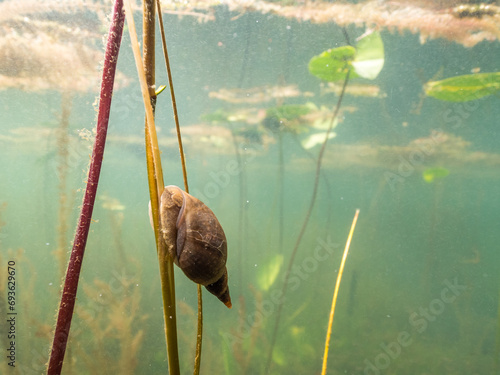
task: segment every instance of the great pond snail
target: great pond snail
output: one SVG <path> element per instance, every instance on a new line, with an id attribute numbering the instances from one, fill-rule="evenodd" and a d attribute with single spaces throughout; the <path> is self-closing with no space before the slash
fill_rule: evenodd
<path id="1" fill-rule="evenodd" d="M 214 295 L 228 307 L 232 307 L 228 286 L 228 277 L 226 265 L 227 255 L 227 241 L 223 230 L 214 213 L 202 202 L 176 186 L 171 185 L 165 187 L 160 200 L 160 233 L 166 244 L 167 249 L 175 264 L 180 267 L 186 276 L 194 282 L 205 286 L 208 291 Z"/>

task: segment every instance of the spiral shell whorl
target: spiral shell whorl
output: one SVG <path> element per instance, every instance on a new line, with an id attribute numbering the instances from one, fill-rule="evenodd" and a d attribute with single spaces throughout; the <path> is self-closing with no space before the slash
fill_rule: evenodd
<path id="1" fill-rule="evenodd" d="M 183 271 L 189 279 L 206 287 L 208 291 L 218 297 L 229 308 L 231 304 L 227 282 L 227 271 L 226 267 L 227 253 L 227 241 L 223 230 L 215 215 L 204 203 L 175 186 L 166 186 L 161 197 L 160 208 L 160 226 L 163 239 L 166 243 L 168 252 L 175 262 Z"/>

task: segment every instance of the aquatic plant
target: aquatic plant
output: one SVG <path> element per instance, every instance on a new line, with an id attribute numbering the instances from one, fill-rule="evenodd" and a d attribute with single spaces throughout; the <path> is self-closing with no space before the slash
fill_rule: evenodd
<path id="1" fill-rule="evenodd" d="M 310 60 L 309 67 L 310 73 L 321 79 L 331 81 L 343 81 L 342 90 L 337 102 L 324 137 L 316 162 L 315 177 L 313 184 L 311 199 L 303 220 L 302 226 L 298 235 L 287 266 L 281 291 L 282 298 L 278 305 L 275 323 L 271 338 L 271 342 L 266 364 L 266 374 L 271 370 L 273 352 L 279 330 L 284 297 L 285 298 L 294 261 L 303 237 L 306 231 L 317 197 L 322 162 L 328 140 L 341 106 L 345 91 L 352 73 L 353 77 L 362 77 L 373 79 L 380 73 L 384 64 L 384 50 L 382 41 L 377 31 L 365 33 L 358 41 L 359 48 L 355 48 L 350 45 L 328 50 Z"/>
<path id="2" fill-rule="evenodd" d="M 424 88 L 426 95 L 433 97 L 440 100 L 455 102 L 464 102 L 479 99 L 486 96 L 498 93 L 500 90 L 500 73 L 478 73 L 474 74 L 464 75 L 453 77 L 438 81 L 431 81 L 426 83 Z"/>
<path id="3" fill-rule="evenodd" d="M 349 71 L 351 71 L 350 76 L 352 78 L 360 77 L 372 80 L 376 78 L 382 69 L 384 64 L 384 46 L 379 32 L 371 30 L 360 37 L 355 47 L 349 45 L 327 50 L 317 56 L 311 57 L 308 67 L 311 74 L 325 81 L 332 82 L 343 80 Z"/>
<path id="4" fill-rule="evenodd" d="M 1 2 L 0 7 L 0 24 L 4 32 L 0 38 L 0 91 L 12 88 L 32 93 L 55 90 L 61 94 L 61 112 L 59 116 L 59 126 L 56 132 L 58 185 L 59 190 L 57 236 L 56 246 L 53 252 L 57 260 L 60 277 L 63 278 L 66 265 L 66 248 L 70 207 L 74 193 L 67 192 L 69 165 L 69 132 L 72 103 L 75 95 L 97 90 L 99 80 L 99 72 L 96 68 L 101 57 L 101 52 L 97 46 L 101 36 L 96 30 L 106 22 L 106 18 L 103 5 L 84 1 L 66 2 L 67 3 L 48 2 L 41 4 L 33 2 Z M 127 80 L 123 74 L 117 72 L 118 78 L 116 87 L 127 85 Z"/>
<path id="5" fill-rule="evenodd" d="M 350 245 L 354 232 L 358 218 L 360 210 L 358 208 L 355 213 L 349 234 L 347 240 L 338 273 L 333 296 L 332 301 L 332 305 L 330 310 L 328 326 L 327 331 L 323 358 L 322 375 L 325 375 L 327 370 L 327 363 L 329 350 L 329 346 L 331 337 L 332 327 L 336 305 L 338 295 L 341 281 Z"/>
<path id="6" fill-rule="evenodd" d="M 336 81 L 343 80 L 352 67 L 352 62 L 356 54 L 356 50 L 353 46 L 349 46 L 338 47 L 332 50 L 325 51 L 318 56 L 312 58 L 309 63 L 309 72 L 319 78 L 326 81 Z M 355 77 L 359 76 L 355 72 L 351 74 Z"/>
<path id="7" fill-rule="evenodd" d="M 118 53 L 120 45 L 124 21 L 123 4 L 121 0 L 116 0 L 113 11 L 113 20 L 109 30 L 100 96 L 97 130 L 92 158 L 89 168 L 89 172 L 86 190 L 69 263 L 60 304 L 56 328 L 47 372 L 49 375 L 61 373 L 68 338 L 74 309 L 81 268 L 95 200 L 104 150 L 107 132 Z"/>
<path id="8" fill-rule="evenodd" d="M 314 237 L 322 234 L 326 230 L 333 235 L 338 236 L 339 222 L 330 222 L 330 217 L 338 217 L 344 213 L 343 208 L 360 198 L 360 205 L 370 204 L 371 224 L 363 234 L 364 246 L 372 246 L 364 261 L 354 259 L 354 265 L 358 266 L 357 277 L 352 277 L 348 306 L 344 304 L 342 290 L 337 305 L 335 332 L 331 353 L 335 353 L 334 359 L 330 365 L 332 372 L 338 370 L 359 372 L 360 363 L 364 357 L 372 359 L 377 355 L 379 341 L 391 342 L 393 330 L 401 329 L 405 323 L 397 317 L 398 311 L 402 316 L 407 311 L 414 311 L 419 301 L 415 298 L 402 299 L 391 305 L 390 318 L 386 317 L 387 311 L 384 311 L 388 303 L 397 299 L 388 299 L 393 295 L 399 296 L 405 285 L 392 290 L 382 281 L 378 282 L 379 272 L 385 272 L 390 278 L 397 277 L 390 269 L 380 271 L 380 265 L 391 267 L 394 263 L 383 264 L 384 258 L 379 257 L 383 246 L 383 253 L 394 251 L 396 260 L 403 262 L 408 261 L 408 253 L 396 254 L 396 247 L 404 243 L 392 242 L 387 247 L 385 242 L 378 242 L 388 233 L 381 230 L 381 226 L 392 223 L 391 232 L 383 241 L 392 241 L 405 234 L 405 228 L 393 223 L 395 217 L 408 214 L 407 205 L 413 199 L 409 192 L 439 194 L 439 199 L 446 199 L 447 194 L 453 194 L 463 188 L 463 181 L 467 176 L 482 177 L 486 176 L 495 178 L 500 160 L 497 154 L 483 150 L 475 144 L 473 149 L 465 132 L 460 134 L 462 138 L 443 133 L 437 137 L 433 133 L 428 137 L 421 137 L 432 128 L 441 125 L 437 116 L 432 117 L 438 122 L 428 121 L 423 116 L 419 118 L 414 117 L 403 124 L 404 135 L 409 135 L 408 139 L 387 139 L 390 146 L 384 143 L 387 133 L 381 132 L 375 140 L 371 134 L 355 133 L 355 127 L 366 119 L 367 109 L 375 116 L 373 110 L 378 104 L 383 111 L 383 105 L 391 103 L 395 95 L 392 87 L 386 86 L 388 81 L 379 82 L 380 86 L 359 88 L 359 92 L 371 93 L 375 96 L 381 95 L 381 87 L 389 93 L 388 101 L 379 101 L 350 98 L 359 107 L 356 117 L 346 116 L 345 129 L 342 125 L 342 114 L 337 116 L 341 131 L 349 136 L 348 140 L 355 143 L 343 144 L 340 137 L 333 143 L 328 143 L 321 166 L 321 178 L 328 177 L 339 182 L 326 187 L 320 186 L 317 203 L 301 248 L 306 250 L 312 246 Z M 276 249 L 269 245 L 269 238 L 277 243 L 277 225 L 265 225 L 272 222 L 273 211 L 277 206 L 269 195 L 276 190 L 275 177 L 275 163 L 267 158 L 268 146 L 277 143 L 277 135 L 269 131 L 265 131 L 261 123 L 268 113 L 291 103 L 301 103 L 305 96 L 299 95 L 289 102 L 287 97 L 273 98 L 274 93 L 270 92 L 271 101 L 264 103 L 231 103 L 245 108 L 235 108 L 227 105 L 211 119 L 203 119 L 216 124 L 211 127 L 207 125 L 187 127 L 185 133 L 189 133 L 187 146 L 190 156 L 204 154 L 203 166 L 197 176 L 197 182 L 217 171 L 217 162 L 223 163 L 229 161 L 234 165 L 234 154 L 232 145 L 242 153 L 237 160 L 238 176 L 232 174 L 222 204 L 227 205 L 227 214 L 234 220 L 232 233 L 226 232 L 233 248 L 237 241 L 244 244 L 231 260 L 233 268 L 238 261 L 242 268 L 232 280 L 231 289 L 236 282 L 240 289 L 239 296 L 233 301 L 238 312 L 239 318 L 234 315 L 217 328 L 217 322 L 210 321 L 209 333 L 204 339 L 203 346 L 204 350 L 203 365 L 206 373 L 224 372 L 229 374 L 236 373 L 263 373 L 276 306 L 272 312 L 264 316 L 262 322 L 252 324 L 248 322 L 250 318 L 257 317 L 269 308 L 268 302 L 276 286 L 280 287 L 284 270 L 289 256 L 285 247 L 284 254 L 278 255 Z M 93 277 L 89 275 L 103 270 L 90 268 L 87 277 L 89 281 L 82 280 L 70 340 L 77 344 L 67 347 L 72 349 L 66 355 L 64 372 L 98 372 L 104 368 L 110 371 L 131 372 L 137 364 L 151 366 L 149 371 L 156 372 L 166 368 L 162 331 L 162 317 L 150 306 L 156 304 L 157 286 L 147 278 L 157 276 L 149 269 L 145 276 L 148 281 L 147 285 L 134 276 L 130 281 L 137 280 L 137 288 L 129 288 L 123 293 L 114 293 L 104 310 L 95 295 L 104 291 L 104 296 L 108 296 L 109 286 L 101 276 Z M 318 354 L 321 346 L 320 339 L 327 324 L 318 324 L 321 310 L 326 317 L 327 290 L 334 289 L 330 282 L 332 269 L 328 269 L 329 262 L 302 285 L 303 294 L 290 288 L 286 304 L 283 308 L 283 320 L 282 327 L 273 356 L 274 365 L 273 372 L 310 372 L 311 368 L 318 367 Z M 457 368 L 457 362 L 445 364 L 439 363 L 438 358 L 449 357 L 457 358 L 457 354 L 463 354 L 463 348 L 472 348 L 470 354 L 477 354 L 476 359 L 467 359 L 467 364 L 459 370 L 466 371 L 477 364 L 476 372 L 486 368 L 486 363 L 478 364 L 479 359 L 488 359 L 489 353 L 494 350 L 491 339 L 493 330 L 481 332 L 475 336 L 468 334 L 473 326 L 467 322 L 471 316 L 464 312 L 455 323 L 454 316 L 459 314 L 463 306 L 473 305 L 477 301 L 471 300 L 461 305 L 450 307 L 452 316 L 450 329 L 458 332 L 461 337 L 454 349 L 445 341 L 437 352 L 431 353 L 437 346 L 431 344 L 431 335 L 415 341 L 411 348 L 411 355 L 403 357 L 391 364 L 390 373 L 402 372 L 409 366 L 419 372 L 427 371 L 420 362 L 425 361 L 427 366 L 432 366 L 436 371 L 451 372 Z M 285 182 L 295 185 L 298 183 L 309 184 L 314 177 L 311 165 L 312 156 L 317 161 L 317 153 L 325 140 L 333 136 L 333 128 L 327 136 L 329 120 L 326 128 L 316 129 L 312 124 L 317 120 L 325 124 L 325 119 L 330 120 L 333 115 L 333 108 L 320 107 L 328 98 L 315 97 L 317 107 L 305 115 L 287 120 L 298 125 L 295 131 L 304 131 L 297 135 L 283 135 L 289 143 L 285 143 L 285 167 L 289 161 L 293 167 Z M 141 250 L 134 241 L 127 241 L 130 237 L 128 233 L 123 237 L 119 230 L 123 216 L 128 230 L 131 225 L 143 225 L 142 218 L 138 221 L 138 216 L 129 209 L 129 204 L 124 201 L 128 208 L 123 211 L 104 211 L 104 218 L 97 211 L 92 225 L 96 232 L 105 229 L 110 243 L 109 248 L 120 250 L 124 246 L 124 257 L 115 251 L 109 256 L 119 269 L 128 269 L 127 273 L 132 272 L 134 261 L 125 255 L 128 249 Z M 183 325 L 178 334 L 181 352 L 180 365 L 182 371 L 191 364 L 191 360 L 196 355 L 193 343 L 196 333 L 195 298 L 178 296 L 177 302 L 178 316 Z M 24 149 L 36 146 L 40 152 L 40 144 L 53 146 L 56 139 L 54 133 L 40 127 L 45 124 L 34 123 L 27 126 L 12 127 L 1 134 L 0 138 L 2 142 L 10 142 Z M 473 250 L 459 247 L 450 250 L 453 267 L 467 276 L 473 274 L 470 269 L 478 270 L 488 259 L 482 248 Z M 250 218 L 266 222 L 263 224 L 250 220 L 249 225 L 250 231 L 258 231 L 262 225 L 268 238 L 260 238 L 246 234 L 236 236 L 236 210 L 238 205 L 236 201 L 238 187 L 246 193 L 240 194 L 239 203 L 249 198 L 250 204 L 243 205 L 239 212 L 250 212 Z M 56 289 L 40 283 L 36 293 L 27 292 L 24 287 L 23 300 L 29 300 L 30 315 L 40 310 L 51 315 L 52 303 L 38 303 L 45 290 L 52 292 Z M 42 325 L 42 320 L 53 320 L 42 318 L 25 320 L 33 328 L 28 333 L 37 337 L 30 337 L 30 345 L 37 346 L 50 335 L 51 324 Z M 289 216 L 285 229 L 285 246 L 291 233 L 298 232 L 297 216 L 290 217 L 292 210 L 300 210 L 305 201 L 294 194 L 289 207 L 285 199 L 285 210 Z M 143 145 L 144 139 L 139 135 L 117 134 L 108 138 L 129 151 L 140 152 L 138 145 Z M 253 210 L 256 205 L 254 198 L 256 194 L 253 184 L 265 183 L 267 194 L 259 194 L 266 206 L 258 213 Z M 168 151 L 173 147 L 174 138 L 162 123 L 158 143 Z M 444 210 L 457 210 L 456 205 L 439 204 L 439 206 L 428 209 L 435 201 L 431 200 L 423 200 L 422 210 L 440 213 Z M 258 153 L 257 162 L 248 163 L 248 176 L 242 171 L 246 164 L 244 147 L 253 147 L 253 151 Z M 112 314 L 119 314 L 129 309 L 139 319 L 140 326 L 130 327 L 128 316 L 119 316 L 114 323 Z M 222 12 L 228 12 L 224 5 L 214 7 L 204 13 L 208 16 L 220 17 Z M 338 97 L 342 92 L 342 84 L 324 83 L 325 91 L 330 88 Z M 46 277 L 51 268 L 41 265 L 33 272 L 23 264 L 23 269 Z M 473 200 L 479 205 L 489 198 L 487 187 L 485 192 L 478 191 Z M 134 183 L 124 187 L 118 185 L 117 194 L 134 194 Z M 137 302 L 124 303 L 127 298 L 137 298 L 137 294 L 132 294 L 132 289 L 140 292 L 142 306 L 135 307 Z M 447 221 L 454 225 L 454 215 L 447 216 L 440 214 L 435 224 Z M 465 204 L 467 191 L 462 191 L 463 196 L 457 194 L 453 203 Z M 116 196 L 110 194 L 105 202 L 108 207 L 115 205 L 119 207 L 121 203 L 110 201 Z M 425 154 L 422 163 L 414 163 L 408 156 L 422 155 Z M 445 178 L 439 177 L 442 167 L 452 170 L 452 174 Z M 307 141 L 301 145 L 311 151 L 306 152 L 290 142 L 297 140 Z M 308 257 L 310 252 L 298 253 L 295 266 L 299 266 L 302 256 Z M 463 344 L 464 338 L 479 337 L 471 345 Z M 420 226 L 411 228 L 418 237 L 425 236 L 425 231 L 419 232 Z M 238 340 L 225 342 L 227 332 L 231 332 Z M 221 93 L 221 88 L 213 89 L 208 84 L 203 90 Z M 62 219 L 54 218 L 54 206 L 50 222 L 59 224 Z M 158 95 L 159 90 L 149 87 L 149 96 Z M 103 237 L 97 236 L 98 246 L 102 246 L 107 240 Z M 286 352 L 296 352 L 300 349 L 301 356 L 289 357 Z M 247 92 L 254 101 L 251 88 L 245 92 L 242 88 L 242 101 Z M 354 85 L 350 82 L 344 92 L 344 99 Z M 393 204 L 390 208 L 391 213 L 383 209 L 388 200 Z M 98 315 L 91 315 L 94 306 L 101 306 Z M 240 26 L 244 26 L 244 22 L 234 22 L 241 38 Z M 374 128 L 383 127 L 387 123 L 374 121 Z M 343 193 L 347 185 L 353 192 L 350 196 Z M 122 340 L 132 350 L 125 350 L 118 340 Z M 224 13 L 222 17 L 239 17 L 236 13 L 228 14 Z M 484 119 L 488 119 L 488 112 L 495 109 L 485 108 Z M 457 189 L 447 189 L 449 183 L 457 184 Z M 8 238 L 2 237 L 2 251 L 4 242 L 12 241 L 12 237 Z M 401 172 L 401 165 L 408 167 L 407 174 Z M 431 185 L 425 182 L 426 177 L 436 183 Z M 306 27 L 316 31 L 316 26 L 307 24 Z M 119 164 L 129 163 L 130 159 L 122 159 Z M 296 30 L 300 28 L 294 21 L 291 26 Z M 269 23 L 276 21 L 279 17 L 269 18 Z M 202 47 L 199 52 L 204 52 L 211 47 Z M 247 252 L 243 250 L 245 246 L 255 251 Z M 380 301 L 380 295 L 386 296 L 388 300 Z M 459 267 L 462 261 L 469 269 Z M 74 138 L 70 134 L 68 142 L 74 142 Z M 376 320 L 378 316 L 384 318 L 382 323 Z M 482 127 L 476 128 L 475 134 L 479 134 Z M 411 141 L 414 134 L 421 138 Z M 344 274 L 344 279 L 351 276 L 348 268 L 348 274 Z M 123 330 L 123 335 L 116 331 L 118 327 Z M 278 5 L 293 5 L 279 1 Z M 483 217 L 482 212 L 478 209 L 478 217 Z M 369 285 L 378 289 L 375 294 Z M 94 346 L 90 340 L 100 341 Z M 50 255 L 50 250 L 39 253 Z M 432 277 L 432 271 L 423 277 Z M 487 327 L 493 327 L 489 318 Z M 280 26 L 287 22 L 279 19 Z M 368 191 L 361 187 L 368 187 L 374 190 Z M 339 112 L 348 109 L 343 105 Z M 190 159 L 195 167 L 197 160 Z M 319 289 L 313 289 L 318 285 L 325 286 Z M 439 229 L 434 235 L 444 233 Z M 110 347 L 101 351 L 102 345 Z M 226 128 L 222 129 L 223 122 L 227 123 Z M 417 131 L 416 124 L 423 125 Z M 45 233 L 49 236 L 56 238 L 52 233 Z M 380 232 L 378 237 L 374 237 L 376 231 Z M 2 252 L 1 257 L 5 260 L 6 255 Z M 476 303 L 477 310 L 483 307 Z M 438 340 L 449 335 L 440 335 Z M 361 196 L 360 192 L 366 192 L 366 196 Z M 425 250 L 425 246 L 414 250 Z M 484 317 L 483 313 L 479 313 L 477 317 Z M 273 104 L 271 100 L 282 101 Z M 66 199 L 71 201 L 69 192 Z M 249 262 L 240 261 L 245 257 Z M 253 258 L 252 252 L 259 254 Z M 93 361 L 85 353 L 92 355 Z M 44 99 L 53 97 L 47 94 Z M 95 320 L 91 321 L 92 316 L 97 316 Z M 183 19 L 184 23 L 193 21 Z M 148 256 L 152 254 L 147 252 L 143 256 Z M 415 272 L 420 271 L 417 264 Z M 172 39 L 177 37 L 172 32 Z M 300 83 L 307 83 L 300 78 Z M 175 173 L 169 168 L 168 173 Z M 446 325 L 451 322 L 446 318 Z M 475 327 L 482 327 L 477 322 Z M 306 205 L 308 201 L 306 188 Z M 337 198 L 346 199 L 339 202 Z M 422 226 L 429 224 L 423 221 Z M 37 205 L 41 201 L 37 197 Z M 261 254 L 269 254 L 268 258 Z M 349 286 L 349 282 L 341 286 Z M 368 322 L 366 316 L 372 318 Z M 44 348 L 42 356 L 47 352 Z M 144 372 L 148 368 L 140 368 Z M 377 206 L 377 211 L 371 209 Z M 255 283 L 255 289 L 250 283 Z M 200 96 L 201 89 L 196 95 Z M 473 131 L 468 127 L 467 132 Z M 397 131 L 396 136 L 402 135 Z M 389 172 L 391 177 L 386 179 Z M 277 151 L 277 147 L 270 151 Z M 286 232 L 290 227 L 290 234 Z M 308 6 L 313 4 L 303 3 Z M 216 141 L 218 146 L 214 147 Z"/>
<path id="9" fill-rule="evenodd" d="M 130 0 L 125 2 L 127 20 L 132 49 L 137 69 L 146 116 L 145 127 L 145 140 L 148 181 L 150 197 L 151 219 L 155 236 L 161 282 L 163 303 L 163 311 L 169 368 L 170 374 L 180 374 L 177 339 L 177 328 L 175 302 L 175 287 L 173 269 L 173 260 L 168 254 L 165 242 L 161 240 L 160 231 L 160 202 L 164 185 L 163 174 L 154 118 L 153 106 L 156 94 L 153 88 L 155 83 L 154 62 L 154 25 L 155 5 L 154 1 L 145 2 L 143 15 L 144 27 L 144 63 L 141 59 Z"/>
<path id="10" fill-rule="evenodd" d="M 272 330 L 271 342 L 266 364 L 266 373 L 269 373 L 272 363 L 272 359 L 274 347 L 277 338 L 283 304 L 283 299 L 286 294 L 288 284 L 288 280 L 297 251 L 307 227 L 316 199 L 320 174 L 321 164 L 322 159 L 326 146 L 329 133 L 333 126 L 334 120 L 338 113 L 342 100 L 344 91 L 349 79 L 350 69 L 348 69 L 345 76 L 343 87 L 343 91 L 338 101 L 328 129 L 317 160 L 312 196 L 309 206 L 304 218 L 303 224 L 299 233 L 288 264 L 284 278 L 281 294 L 282 298 L 279 303 L 276 315 L 276 319 L 273 331 Z"/>
<path id="11" fill-rule="evenodd" d="M 121 374 L 135 374 L 137 367 L 139 350 L 144 338 L 143 322 L 147 320 L 148 316 L 140 311 L 141 303 L 141 290 L 136 286 L 140 278 L 140 272 L 126 272 L 129 277 L 121 279 L 118 288 L 96 277 L 91 284 L 84 284 L 82 289 L 86 297 L 86 302 L 81 302 L 76 309 L 76 314 L 81 321 L 81 324 L 85 324 L 85 329 L 77 329 L 76 338 L 80 341 L 92 341 L 91 348 L 78 345 L 72 350 L 73 359 L 84 364 L 90 372 L 95 373 L 102 371 L 102 364 L 107 362 L 106 371 L 115 371 Z M 107 359 L 112 355 L 117 355 L 117 362 L 111 362 Z M 112 269 L 111 272 L 118 272 L 118 269 Z M 100 296 L 99 300 L 95 300 L 95 296 Z M 67 362 L 70 366 L 72 362 Z"/>
<path id="12" fill-rule="evenodd" d="M 160 2 L 155 2 L 158 8 L 164 55 L 172 97 L 172 102 L 185 188 L 186 192 L 175 186 L 164 187 L 163 175 L 154 119 L 153 105 L 156 101 L 156 92 L 149 93 L 154 86 L 154 25 L 155 1 L 145 2 L 144 19 L 144 45 L 150 58 L 144 58 L 144 65 L 140 56 L 130 1 L 125 1 L 126 12 L 132 46 L 140 83 L 146 114 L 146 150 L 150 199 L 150 215 L 155 235 L 161 278 L 169 369 L 170 374 L 179 374 L 179 368 L 176 325 L 175 293 L 173 263 L 177 264 L 192 281 L 198 283 L 198 323 L 194 372 L 198 375 L 200 367 L 203 325 L 201 283 L 230 308 L 231 304 L 227 283 L 226 254 L 226 241 L 224 233 L 213 212 L 200 201 L 188 194 L 187 174 L 170 67 L 162 20 Z"/>
<path id="13" fill-rule="evenodd" d="M 435 167 L 433 168 L 429 168 L 423 171 L 422 174 L 423 180 L 429 183 L 433 183 L 435 179 L 438 179 L 443 178 L 449 175 L 450 171 L 447 169 L 443 167 Z"/>

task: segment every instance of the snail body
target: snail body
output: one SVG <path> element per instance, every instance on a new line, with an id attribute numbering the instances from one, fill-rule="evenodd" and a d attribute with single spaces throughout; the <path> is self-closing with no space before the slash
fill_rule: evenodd
<path id="1" fill-rule="evenodd" d="M 231 308 L 231 301 L 228 286 L 228 277 L 226 265 L 227 255 L 227 241 L 223 229 L 213 212 L 202 202 L 176 186 L 171 185 L 165 187 L 160 200 L 160 230 L 162 238 L 166 245 L 169 255 L 189 279 L 199 284 L 204 285 L 209 292 L 213 294 L 227 306 Z"/>

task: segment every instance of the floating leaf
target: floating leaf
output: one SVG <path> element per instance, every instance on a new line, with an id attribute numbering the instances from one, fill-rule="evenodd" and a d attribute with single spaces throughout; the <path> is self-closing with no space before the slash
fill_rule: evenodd
<path id="1" fill-rule="evenodd" d="M 437 178 L 443 178 L 449 175 L 449 170 L 445 168 L 441 167 L 436 167 L 432 168 L 429 168 L 425 170 L 424 170 L 422 175 L 424 180 L 429 183 L 431 183 Z"/>
<path id="2" fill-rule="evenodd" d="M 383 68 L 384 62 L 384 47 L 379 31 L 375 31 L 363 37 L 357 44 L 355 48 L 349 45 L 328 50 L 319 55 L 312 58 L 309 63 L 309 69 L 310 73 L 323 80 L 333 82 L 345 79 L 347 73 L 350 68 L 355 68 L 351 71 L 350 78 L 362 77 L 369 79 L 375 79 Z"/>
<path id="3" fill-rule="evenodd" d="M 384 64 L 384 46 L 379 31 L 375 31 L 360 39 L 356 46 L 356 55 L 352 65 L 356 73 L 361 77 L 373 80 L 376 78 L 382 69 Z"/>
<path id="4" fill-rule="evenodd" d="M 465 75 L 453 77 L 439 81 L 434 81 L 428 82 L 425 86 L 425 91 L 427 95 L 440 100 L 455 102 L 462 102 L 479 99 L 479 98 L 496 93 L 500 90 L 500 73 L 484 73 Z"/>
<path id="5" fill-rule="evenodd" d="M 282 254 L 278 254 L 271 258 L 269 262 L 260 267 L 259 272 L 257 276 L 257 283 L 259 287 L 262 291 L 266 291 L 270 289 L 270 287 L 274 284 L 282 266 L 284 258 Z"/>
<path id="6" fill-rule="evenodd" d="M 319 78 L 323 80 L 332 82 L 345 79 L 346 75 L 350 68 L 356 52 L 355 48 L 351 46 L 345 46 L 325 51 L 319 55 L 312 58 L 309 63 L 309 72 Z M 353 78 L 354 71 L 349 75 Z"/>

